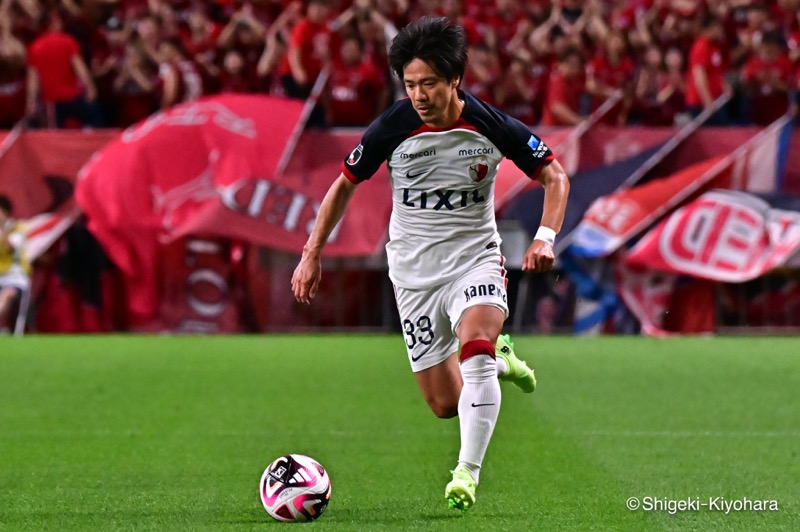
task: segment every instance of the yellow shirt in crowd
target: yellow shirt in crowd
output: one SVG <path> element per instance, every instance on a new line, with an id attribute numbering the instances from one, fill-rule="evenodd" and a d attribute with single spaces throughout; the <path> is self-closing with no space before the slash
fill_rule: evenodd
<path id="1" fill-rule="evenodd" d="M 17 223 L 12 226 L 10 232 L 4 237 L 0 235 L 0 275 L 8 273 L 15 264 L 20 265 L 26 274 L 30 272 L 30 266 L 24 258 L 23 249 L 25 238 L 25 231 L 22 224 Z"/>

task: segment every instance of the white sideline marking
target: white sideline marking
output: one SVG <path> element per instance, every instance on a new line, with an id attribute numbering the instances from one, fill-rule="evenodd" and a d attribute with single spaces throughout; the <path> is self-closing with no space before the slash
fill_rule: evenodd
<path id="1" fill-rule="evenodd" d="M 554 433 L 559 436 L 584 437 L 669 438 L 729 438 L 733 437 L 744 438 L 800 438 L 800 431 L 689 431 L 605 430 L 565 431 L 559 430 Z M 167 435 L 191 436 L 202 435 L 212 437 L 233 437 L 268 436 L 273 433 L 267 430 L 230 431 L 220 430 L 213 431 L 191 430 L 182 430 L 169 433 L 154 431 L 100 429 L 100 430 L 31 430 L 0 432 L 0 440 L 23 436 L 44 437 L 82 437 L 93 436 L 120 437 L 145 437 Z M 351 438 L 363 436 L 371 431 L 305 431 L 301 433 L 308 435 Z M 448 434 L 448 431 L 438 430 L 412 431 L 402 430 L 382 431 L 383 437 L 392 438 L 411 434 L 428 436 Z"/>
<path id="2" fill-rule="evenodd" d="M 800 431 L 687 431 L 641 431 L 619 430 L 591 430 L 589 431 L 559 432 L 559 434 L 582 436 L 632 437 L 655 437 L 678 438 L 706 437 L 715 438 L 739 437 L 746 438 L 777 437 L 795 438 L 800 437 Z"/>
<path id="3" fill-rule="evenodd" d="M 125 430 L 93 429 L 91 430 L 21 430 L 0 432 L 0 440 L 23 436 L 44 437 L 84 437 L 88 436 L 109 437 L 139 437 L 162 436 L 184 436 L 237 437 L 249 437 L 274 436 L 274 430 L 213 430 L 209 431 L 199 430 L 180 430 L 172 432 L 158 431 Z M 330 431 L 315 431 L 311 430 L 295 431 L 297 435 L 307 435 L 351 438 L 369 436 L 376 436 L 372 430 L 366 430 L 343 431 L 338 430 Z M 410 435 L 438 436 L 451 434 L 446 430 L 426 430 L 422 431 L 398 430 L 391 431 L 381 431 L 380 437 L 391 439 L 401 436 Z M 283 434 L 289 435 L 292 431 L 287 431 Z"/>

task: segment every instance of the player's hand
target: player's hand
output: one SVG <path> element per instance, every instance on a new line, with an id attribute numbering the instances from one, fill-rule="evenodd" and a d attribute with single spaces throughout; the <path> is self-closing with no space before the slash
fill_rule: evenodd
<path id="1" fill-rule="evenodd" d="M 523 259 L 522 270 L 538 273 L 549 271 L 553 266 L 555 261 L 554 250 L 552 245 L 542 240 L 534 240 L 524 254 Z"/>
<path id="2" fill-rule="evenodd" d="M 304 304 L 310 304 L 311 300 L 316 296 L 321 278 L 322 274 L 321 261 L 318 255 L 307 255 L 304 253 L 292 276 L 292 291 L 297 301 Z"/>

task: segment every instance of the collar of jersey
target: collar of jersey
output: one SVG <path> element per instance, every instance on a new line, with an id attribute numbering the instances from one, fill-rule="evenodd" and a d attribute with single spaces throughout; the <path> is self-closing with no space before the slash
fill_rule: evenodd
<path id="1" fill-rule="evenodd" d="M 429 126 L 423 122 L 421 126 L 412 132 L 410 136 L 412 136 L 423 133 L 430 133 L 443 132 L 458 129 L 464 129 L 473 131 L 477 131 L 477 128 L 468 122 L 464 117 L 465 111 L 468 104 L 468 99 L 465 93 L 460 88 L 457 92 L 459 99 L 464 102 L 460 115 L 456 121 L 449 126 L 440 128 L 440 127 Z"/>

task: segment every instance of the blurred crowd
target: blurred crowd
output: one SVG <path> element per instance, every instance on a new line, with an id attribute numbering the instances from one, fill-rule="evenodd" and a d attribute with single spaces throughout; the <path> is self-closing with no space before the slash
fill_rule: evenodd
<path id="1" fill-rule="evenodd" d="M 285 0 L 0 0 L 0 128 L 9 128 L 22 119 L 42 127 L 126 127 L 159 110 L 206 95 L 234 92 L 272 94 L 295 98 L 308 98 L 321 72 L 325 82 L 313 123 L 331 126 L 364 126 L 404 92 L 401 83 L 390 75 L 386 61 L 387 49 L 398 30 L 410 21 L 424 15 L 447 16 L 466 29 L 471 60 L 462 87 L 530 125 L 574 125 L 616 93 L 620 99 L 602 120 L 611 124 L 672 125 L 700 112 L 725 93 L 731 100 L 713 119 L 720 124 L 767 124 L 794 107 L 800 71 L 800 0 Z"/>

